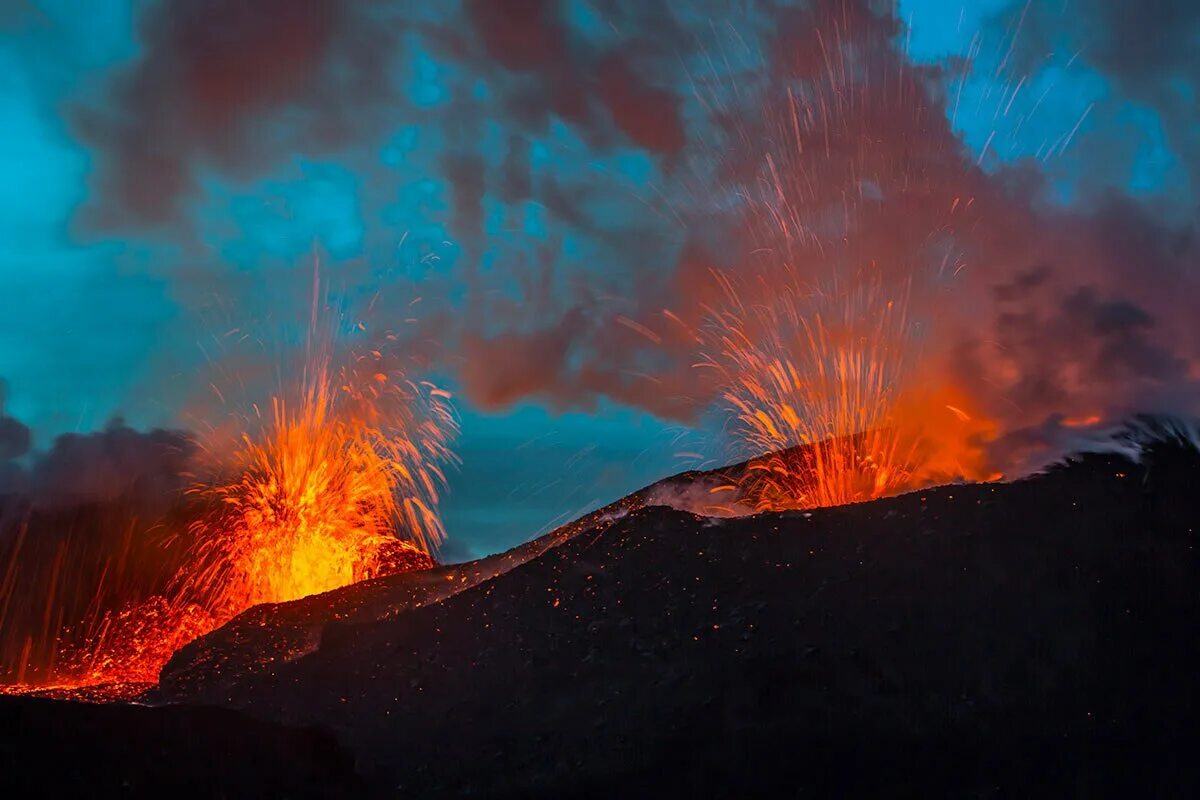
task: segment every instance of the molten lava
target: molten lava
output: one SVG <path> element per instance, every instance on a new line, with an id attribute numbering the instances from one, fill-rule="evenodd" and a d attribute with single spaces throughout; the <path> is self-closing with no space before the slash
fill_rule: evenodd
<path id="1" fill-rule="evenodd" d="M 300 378 L 273 398 L 267 415 L 252 414 L 232 445 L 215 436 L 205 447 L 204 475 L 187 493 L 193 518 L 165 542 L 167 549 L 183 550 L 177 566 L 159 590 L 147 595 L 131 585 L 123 603 L 104 611 L 91 599 L 82 621 L 64 626 L 57 583 L 64 550 L 55 556 L 40 635 L 29 637 L 15 676 L 22 690 L 53 690 L 76 697 L 80 687 L 101 686 L 100 696 L 126 697 L 138 683 L 156 682 L 160 669 L 176 650 L 256 604 L 287 601 L 327 591 L 367 578 L 433 566 L 431 555 L 445 535 L 436 509 L 444 478 L 441 465 L 454 461 L 449 445 L 457 426 L 446 393 L 429 384 L 411 381 L 395 366 L 396 356 L 378 348 L 349 357 L 347 366 L 335 370 L 332 340 L 313 348 L 311 341 Z M 52 642 L 48 663 L 27 670 L 33 639 Z"/>
<path id="2" fill-rule="evenodd" d="M 766 454 L 749 465 L 744 483 L 745 500 L 757 510 L 836 505 L 877 497 L 905 486 L 910 474 L 909 457 L 891 415 L 901 360 L 903 315 L 892 301 L 883 302 L 873 295 L 847 300 L 838 307 L 821 297 L 809 304 L 785 289 L 774 304 L 750 306 L 742 301 L 728 278 L 717 276 L 725 291 L 725 307 L 713 309 L 708 334 L 714 348 L 707 364 L 718 370 L 723 388 L 721 398 L 732 417 L 732 432 L 747 455 Z"/>
<path id="3" fill-rule="evenodd" d="M 194 489 L 214 502 L 214 510 L 192 524 L 189 533 L 195 544 L 193 565 L 179 574 L 175 591 L 182 597 L 200 598 L 203 606 L 226 618 L 258 603 L 285 601 L 334 589 L 366 576 L 387 574 L 389 562 L 402 562 L 404 551 L 430 553 L 445 536 L 435 509 L 443 476 L 437 464 L 450 458 L 446 439 L 455 426 L 443 393 L 373 370 L 363 382 L 361 369 L 332 374 L 324 356 L 307 373 L 294 406 L 277 397 L 260 440 L 244 434 L 232 457 L 232 478 Z M 413 413 L 419 406 L 430 414 Z"/>
<path id="4" fill-rule="evenodd" d="M 716 274 L 723 295 L 720 303 L 711 307 L 702 337 L 707 349 L 702 365 L 715 371 L 735 455 L 751 459 L 737 482 L 741 504 L 759 511 L 831 506 L 860 502 L 960 477 L 984 478 L 980 446 L 989 426 L 958 406 L 943 401 L 948 394 L 916 380 L 917 351 L 907 322 L 905 297 L 889 297 L 870 279 L 850 290 L 807 290 L 787 269 L 772 281 L 770 296 L 748 301 L 728 275 Z"/>

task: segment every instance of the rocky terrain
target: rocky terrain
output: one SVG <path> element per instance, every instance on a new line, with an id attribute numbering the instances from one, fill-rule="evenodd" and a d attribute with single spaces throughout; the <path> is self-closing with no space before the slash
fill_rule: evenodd
<path id="1" fill-rule="evenodd" d="M 71 792 L 83 775 L 96 791 L 163 792 L 182 781 L 229 794 L 541 797 L 642 796 L 1191 796 L 1200 786 L 1191 742 L 1200 650 L 1194 628 L 1200 604 L 1196 542 L 1200 511 L 1200 455 L 1179 443 L 1156 445 L 1138 463 L 1119 455 L 1092 455 L 1016 483 L 948 486 L 858 506 L 721 519 L 653 504 L 661 485 L 507 554 L 469 564 L 377 580 L 283 606 L 258 608 L 177 654 L 147 699 L 160 707 L 92 706 L 6 697 L 0 703 L 6 767 L 3 782 Z M 72 768 L 33 773 L 22 765 L 40 753 Z"/>

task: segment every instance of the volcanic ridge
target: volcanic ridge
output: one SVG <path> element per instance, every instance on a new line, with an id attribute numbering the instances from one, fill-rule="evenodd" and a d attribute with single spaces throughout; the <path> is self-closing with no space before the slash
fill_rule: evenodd
<path id="1" fill-rule="evenodd" d="M 839 795 L 938 796 L 1193 794 L 1200 780 L 1190 744 L 1198 666 L 1196 529 L 1200 516 L 1200 452 L 1183 437 L 1166 435 L 1131 454 L 1084 454 L 1016 483 L 955 484 L 858 505 L 721 518 L 682 511 L 718 486 L 728 473 L 687 473 L 652 486 L 512 551 L 477 561 L 388 576 L 289 603 L 259 606 L 177 652 L 137 704 L 92 705 L 33 698 L 0 698 L 5 784 L 11 795 L 68 792 L 154 794 L 180 788 L 206 794 L 316 796 L 510 797 Z M 34 769 L 39 761 L 71 768 Z"/>

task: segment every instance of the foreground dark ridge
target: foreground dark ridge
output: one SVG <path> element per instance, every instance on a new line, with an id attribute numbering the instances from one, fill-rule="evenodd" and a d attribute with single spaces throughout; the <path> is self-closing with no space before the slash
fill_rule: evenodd
<path id="1" fill-rule="evenodd" d="M 247 673 L 234 682 L 179 682 L 177 698 L 224 705 L 274 724 L 324 727 L 354 759 L 356 775 L 305 783 L 315 794 L 357 793 L 357 779 L 384 795 L 554 797 L 657 793 L 664 796 L 838 795 L 984 795 L 1187 796 L 1200 788 L 1190 737 L 1196 699 L 1198 585 L 1194 530 L 1200 515 L 1200 461 L 1193 450 L 1167 448 L 1142 466 L 1115 456 L 1101 456 L 1016 484 L 947 487 L 860 506 L 717 521 L 662 507 L 644 508 L 559 542 L 512 569 L 445 599 L 369 621 L 330 623 L 305 653 Z M 97 768 L 84 731 L 68 743 L 78 706 L 44 703 L 23 710 L 58 722 L 54 741 L 0 713 L 5 737 L 28 749 L 59 746 L 112 782 L 124 773 Z M 150 763 L 180 758 L 180 770 L 209 770 L 224 778 L 246 761 L 213 760 L 213 745 L 182 734 L 183 724 L 160 731 L 139 788 L 163 778 Z M 208 712 L 186 705 L 149 711 L 182 721 Z M 113 714 L 110 731 L 143 724 L 120 716 L 130 709 L 100 708 L 86 713 Z M 29 772 L 11 764 L 2 780 L 20 782 Z M 34 784 L 42 791 L 58 777 L 41 773 Z M 378 582 L 342 591 L 379 591 Z M 126 756 L 123 769 L 139 769 L 135 756 Z"/>
<path id="2" fill-rule="evenodd" d="M 219 708 L 150 708 L 7 696 L 0 703 L 0 787 L 5 797 L 194 797 L 349 796 L 369 790 L 355 771 L 354 759 L 328 731 L 293 727 L 251 719 L 245 715 Z"/>
<path id="3" fill-rule="evenodd" d="M 329 629 L 376 621 L 444 600 L 513 569 L 580 535 L 595 535 L 634 510 L 655 505 L 691 505 L 709 501 L 711 489 L 737 479 L 751 462 L 744 462 L 717 470 L 687 472 L 664 479 L 506 552 L 462 564 L 440 565 L 432 569 L 401 573 L 285 603 L 260 605 L 250 609 L 220 628 L 180 649 L 163 669 L 159 687 L 145 692 L 141 699 L 151 703 L 204 699 L 223 702 L 231 687 L 262 672 L 274 670 L 315 650 Z"/>
<path id="4" fill-rule="evenodd" d="M 217 630 L 181 648 L 163 669 L 159 686 L 144 691 L 141 698 L 148 702 L 168 702 L 181 699 L 223 701 L 232 686 L 261 672 L 274 670 L 315 650 L 327 629 L 380 620 L 446 599 L 527 562 L 579 535 L 595 535 L 628 513 L 651 506 L 663 505 L 683 509 L 706 509 L 714 502 L 714 488 L 740 484 L 750 466 L 769 457 L 765 456 L 712 470 L 684 472 L 657 482 L 537 538 L 502 553 L 465 563 L 394 575 L 286 603 L 261 605 L 248 610 Z M 738 500 L 722 490 L 719 502 L 748 513 Z"/>

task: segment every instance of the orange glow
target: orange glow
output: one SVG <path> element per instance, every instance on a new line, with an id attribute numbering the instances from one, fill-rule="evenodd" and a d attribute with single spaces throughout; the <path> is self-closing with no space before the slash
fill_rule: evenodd
<path id="1" fill-rule="evenodd" d="M 984 479 L 982 446 L 995 426 L 971 409 L 970 399 L 932 381 L 919 381 L 903 297 L 888 298 L 871 279 L 853 290 L 806 293 L 789 272 L 784 280 L 772 281 L 770 298 L 753 303 L 741 298 L 736 284 L 725 275 L 716 275 L 724 293 L 721 303 L 711 309 L 704 335 L 708 349 L 702 366 L 715 370 L 721 387 L 720 403 L 728 417 L 727 431 L 733 440 L 736 456 L 752 459 L 741 481 L 742 503 L 758 511 L 831 506 L 864 501 L 956 478 Z"/>
<path id="2" fill-rule="evenodd" d="M 366 579 L 429 566 L 444 533 L 437 509 L 444 478 L 442 465 L 455 461 L 449 446 L 457 427 L 446 391 L 407 379 L 392 354 L 375 349 L 345 357 L 345 366 L 335 369 L 334 336 L 317 336 L 315 321 L 300 378 L 273 397 L 265 418 L 249 414 L 232 445 L 215 433 L 204 445 L 203 475 L 187 493 L 190 522 L 181 523 L 163 546 L 179 554 L 165 581 L 149 594 L 135 585 L 95 589 L 82 622 L 64 626 L 58 577 L 65 551 L 61 546 L 54 557 L 40 635 L 30 637 L 11 676 L 20 684 L 4 691 L 49 691 L 59 696 L 130 698 L 140 685 L 156 682 L 161 668 L 177 650 L 256 604 L 294 600 Z M 100 611 L 101 590 L 125 602 Z M 15 551 L 8 572 L 14 572 L 20 553 Z"/>
<path id="3" fill-rule="evenodd" d="M 447 441 L 456 427 L 444 394 L 375 369 L 384 356 L 374 350 L 353 369 L 333 375 L 327 355 L 319 355 L 306 371 L 293 404 L 278 396 L 260 439 L 245 434 L 231 456 L 231 479 L 197 487 L 192 491 L 212 501 L 215 509 L 192 524 L 189 533 L 194 543 L 192 564 L 179 575 L 175 589 L 181 596 L 203 598 L 203 605 L 226 617 L 259 603 L 286 601 L 330 590 L 385 570 L 398 535 L 419 553 L 432 553 L 445 536 L 435 507 L 444 477 L 438 464 L 452 460 Z"/>
<path id="4" fill-rule="evenodd" d="M 737 181 L 720 187 L 721 209 L 735 202 L 741 217 L 740 255 L 729 270 L 714 272 L 715 287 L 706 282 L 696 292 L 705 306 L 697 324 L 685 305 L 669 318 L 701 336 L 701 364 L 715 379 L 718 411 L 731 458 L 748 461 L 744 473 L 729 476 L 742 495 L 725 507 L 764 511 L 837 505 L 865 501 L 942 482 L 994 478 L 999 470 L 989 460 L 988 445 L 1001 434 L 995 414 L 997 396 L 981 397 L 978 386 L 965 386 L 962 352 L 951 352 L 949 333 L 962 324 L 979 292 L 969 281 L 957 232 L 977 217 L 970 173 L 941 175 L 922 162 L 898 158 L 891 144 L 911 140 L 915 150 L 930 124 L 920 103 L 911 102 L 923 92 L 919 74 L 874 75 L 843 38 L 844 20 L 815 11 L 813 23 L 833 35 L 822 43 L 823 65 L 799 48 L 794 53 L 797 78 L 762 102 L 762 120 L 745 123 L 732 116 L 730 138 L 714 156 Z M 896 91 L 876 92 L 885 83 Z"/>
<path id="5" fill-rule="evenodd" d="M 180 598 L 174 600 L 155 595 L 148 600 L 103 617 L 97 629 L 81 648 L 65 652 L 63 662 L 57 668 L 58 678 L 50 683 L 51 688 L 65 689 L 102 685 L 118 687 L 156 682 L 161 668 L 179 648 L 211 631 L 226 621 L 197 604 Z"/>

